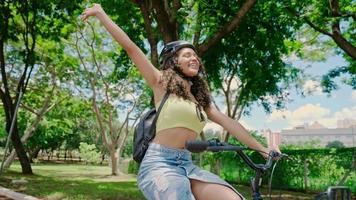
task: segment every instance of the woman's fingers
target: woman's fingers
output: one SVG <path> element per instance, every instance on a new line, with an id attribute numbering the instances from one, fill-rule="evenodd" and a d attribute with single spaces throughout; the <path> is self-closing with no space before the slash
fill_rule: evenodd
<path id="1" fill-rule="evenodd" d="M 81 19 L 85 21 L 88 17 L 88 8 L 87 8 L 83 11 L 82 16 L 81 18 L 83 18 Z"/>
<path id="2" fill-rule="evenodd" d="M 82 14 L 82 19 L 85 21 L 88 17 L 92 16 L 96 16 L 97 14 L 98 13 L 103 11 L 100 4 L 94 4 L 92 7 L 88 8 L 85 9 Z"/>
<path id="3" fill-rule="evenodd" d="M 85 20 L 90 16 L 93 16 L 95 11 L 95 8 L 93 7 L 89 8 L 87 8 L 83 11 L 82 15 L 82 19 Z"/>

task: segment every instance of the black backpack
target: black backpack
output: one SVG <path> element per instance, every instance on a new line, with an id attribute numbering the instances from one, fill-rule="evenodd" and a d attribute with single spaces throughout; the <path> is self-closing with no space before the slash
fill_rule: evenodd
<path id="1" fill-rule="evenodd" d="M 143 115 L 140 120 L 136 126 L 134 131 L 133 146 L 133 159 L 140 164 L 147 150 L 150 141 L 155 137 L 156 129 L 156 122 L 158 118 L 160 112 L 169 95 L 168 91 L 164 96 L 157 111 L 153 108 Z"/>

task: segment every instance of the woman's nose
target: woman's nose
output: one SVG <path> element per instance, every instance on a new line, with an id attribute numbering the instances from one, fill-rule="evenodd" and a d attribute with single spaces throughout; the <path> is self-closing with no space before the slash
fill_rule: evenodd
<path id="1" fill-rule="evenodd" d="M 198 61 L 197 57 L 195 56 L 191 56 L 191 60 L 190 58 L 191 62 L 193 60 Z"/>

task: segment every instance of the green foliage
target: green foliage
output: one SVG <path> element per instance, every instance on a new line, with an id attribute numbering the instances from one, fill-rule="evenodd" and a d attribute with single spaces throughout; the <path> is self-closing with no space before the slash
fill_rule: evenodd
<path id="1" fill-rule="evenodd" d="M 342 38 L 342 40 L 352 46 L 353 46 L 353 52 L 355 48 L 355 36 L 354 38 L 356 28 L 355 17 L 356 9 L 355 2 L 352 0 L 332 1 L 338 3 L 337 10 L 338 13 L 336 17 L 331 6 L 331 1 L 305 0 L 307 1 L 290 0 L 285 0 L 280 3 L 285 7 L 287 12 L 294 16 L 294 20 L 300 23 L 304 23 L 308 27 L 303 27 L 302 31 L 307 30 L 312 33 L 309 35 L 304 35 L 305 46 L 309 47 L 312 51 L 305 51 L 305 48 L 297 54 L 303 58 L 313 58 L 314 55 L 317 55 L 315 60 L 320 60 L 325 59 L 332 53 L 343 56 L 348 64 L 345 66 L 334 66 L 327 74 L 323 75 L 322 81 L 322 85 L 324 88 L 324 92 L 330 93 L 333 90 L 337 89 L 336 78 L 341 77 L 343 82 L 355 89 L 356 87 L 356 71 L 355 58 L 353 58 L 344 51 L 341 47 L 343 44 L 338 43 L 334 38 L 326 34 L 333 34 L 337 31 Z M 333 29 L 336 27 L 340 27 L 340 31 Z M 312 54 L 306 54 L 309 52 Z"/>
<path id="2" fill-rule="evenodd" d="M 272 106 L 283 107 L 285 89 L 291 86 L 291 83 L 298 78 L 299 70 L 289 65 L 282 60 L 282 57 L 288 53 L 288 47 L 285 42 L 286 39 L 293 40 L 294 35 L 292 30 L 298 27 L 298 24 L 292 22 L 290 16 L 285 14 L 283 6 L 270 1 L 259 1 L 244 19 L 238 29 L 223 39 L 213 48 L 209 49 L 207 53 L 202 57 L 208 74 L 209 81 L 215 89 L 222 87 L 224 77 L 234 75 L 237 79 L 241 81 L 241 91 L 237 102 L 247 108 L 256 101 L 264 107 L 268 113 Z M 232 5 L 227 0 L 225 4 L 219 1 L 216 6 L 218 9 L 213 12 L 222 13 L 216 17 L 204 18 L 202 20 L 208 36 L 212 33 L 222 24 L 227 21 L 240 5 Z M 206 14 L 212 10 L 214 4 L 202 4 L 202 15 Z M 272 102 L 265 96 L 275 97 L 276 101 Z"/>
<path id="3" fill-rule="evenodd" d="M 283 159 L 278 163 L 274 173 L 272 186 L 275 188 L 302 190 L 304 189 L 304 164 L 306 159 L 309 184 L 308 184 L 307 188 L 311 190 L 315 190 L 319 191 L 326 190 L 328 186 L 337 184 L 341 179 L 345 172 L 351 168 L 352 160 L 355 149 L 353 148 L 344 148 L 340 149 L 322 149 L 294 150 L 282 149 L 282 152 L 287 154 L 292 158 L 288 160 Z M 213 153 L 209 152 L 203 154 L 202 163 L 202 167 L 211 171 L 218 158 L 221 162 L 220 176 L 230 182 L 235 182 L 241 184 L 249 184 L 250 177 L 254 176 L 254 172 L 242 161 L 242 159 L 233 153 L 229 152 L 225 152 Z M 259 153 L 253 152 L 246 152 L 255 163 L 264 163 L 265 161 Z M 345 183 L 356 193 L 355 178 L 355 173 Z M 264 184 L 267 184 L 270 174 L 268 173 L 264 175 Z M 197 154 L 192 157 L 197 161 Z"/>
<path id="4" fill-rule="evenodd" d="M 306 149 L 318 149 L 323 148 L 319 139 L 311 139 L 313 140 L 298 142 L 294 144 L 284 144 L 280 145 L 280 148 L 283 149 L 295 150 Z"/>
<path id="5" fill-rule="evenodd" d="M 31 151 L 33 149 L 39 148 L 43 150 L 55 150 L 63 145 L 64 149 L 71 150 L 79 148 L 79 142 L 82 141 L 89 143 L 96 143 L 95 127 L 91 124 L 96 124 L 91 109 L 90 102 L 86 102 L 75 97 L 71 97 L 68 93 L 63 92 L 52 98 L 65 98 L 54 108 L 44 116 L 42 121 L 39 124 L 33 135 L 26 144 L 27 149 Z M 34 116 L 23 115 L 21 111 L 19 121 L 23 124 L 32 123 Z M 25 102 L 34 101 L 30 99 L 40 98 L 42 94 L 36 93 L 32 93 L 25 100 Z M 35 103 L 30 105 L 36 107 Z"/>
<path id="6" fill-rule="evenodd" d="M 337 140 L 329 142 L 326 146 L 328 148 L 345 148 L 345 145 L 340 141 Z"/>
<path id="7" fill-rule="evenodd" d="M 93 163 L 96 164 L 100 163 L 101 159 L 100 158 L 100 154 L 94 144 L 89 144 L 82 142 L 80 142 L 79 150 L 80 152 L 80 156 L 84 159 L 87 164 L 89 163 Z"/>
<path id="8" fill-rule="evenodd" d="M 331 70 L 326 74 L 322 76 L 322 79 L 321 84 L 323 87 L 323 91 L 329 93 L 334 90 L 338 89 L 338 85 L 334 80 L 344 74 L 346 77 L 341 81 L 348 85 L 352 86 L 353 89 L 356 89 L 356 61 L 350 61 L 350 65 L 348 66 L 337 67 Z M 350 78 L 345 78 L 348 77 Z"/>
<path id="9" fill-rule="evenodd" d="M 257 133 L 257 131 L 251 131 L 250 134 L 253 138 L 255 138 L 258 142 L 267 147 L 267 141 L 265 137 L 260 134 Z M 245 146 L 246 148 L 246 145 L 245 145 L 240 142 L 234 137 L 230 137 L 228 142 L 231 144 L 239 146 Z"/>
<path id="10" fill-rule="evenodd" d="M 136 174 L 137 176 L 139 168 L 139 164 L 135 161 L 134 160 L 130 160 L 128 168 L 128 173 L 131 174 Z"/>
<path id="11" fill-rule="evenodd" d="M 7 140 L 5 139 L 7 135 L 5 127 L 5 115 L 2 107 L 0 107 L 0 141 Z"/>

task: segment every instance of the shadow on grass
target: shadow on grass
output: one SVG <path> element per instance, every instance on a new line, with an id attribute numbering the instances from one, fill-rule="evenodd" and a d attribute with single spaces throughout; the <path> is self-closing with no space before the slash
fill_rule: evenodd
<path id="1" fill-rule="evenodd" d="M 34 196 L 39 198 L 51 200 L 60 199 L 93 199 L 116 200 L 145 200 L 144 196 L 138 188 L 136 182 L 97 182 L 89 179 L 79 180 L 63 179 L 54 178 L 45 176 L 37 175 L 25 176 L 21 173 L 8 171 L 0 179 L 0 185 L 13 190 L 19 192 Z M 24 179 L 29 182 L 24 186 L 17 186 L 10 183 L 15 179 Z"/>

